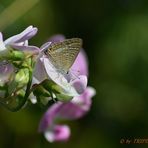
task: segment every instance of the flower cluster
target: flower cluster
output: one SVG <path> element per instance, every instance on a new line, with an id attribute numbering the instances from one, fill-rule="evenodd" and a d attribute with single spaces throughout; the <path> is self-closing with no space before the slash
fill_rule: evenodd
<path id="1" fill-rule="evenodd" d="M 28 45 L 28 40 L 34 36 L 37 32 L 37 28 L 30 26 L 29 27 L 25 29 L 22 33 L 13 36 L 4 41 L 3 40 L 3 36 L 1 32 L 0 35 L 0 103 L 12 111 L 16 111 L 23 107 L 29 95 L 29 90 L 31 86 L 32 77 L 32 73 L 35 62 L 34 61 L 36 56 L 39 52 L 39 48 L 35 46 L 32 46 Z"/>
<path id="2" fill-rule="evenodd" d="M 48 106 L 48 102 L 51 100 L 55 101 L 49 108 L 42 118 L 39 127 L 39 132 L 43 132 L 45 137 L 49 142 L 58 141 L 64 141 L 68 139 L 70 135 L 70 128 L 66 125 L 61 125 L 60 122 L 62 120 L 72 120 L 77 119 L 85 115 L 90 109 L 92 100 L 91 99 L 95 94 L 95 89 L 87 86 L 88 70 L 88 63 L 86 55 L 82 48 L 74 63 L 67 74 L 63 74 L 58 71 L 54 66 L 48 57 L 44 54 L 44 50 L 46 50 L 51 44 L 51 43 L 64 41 L 65 37 L 61 35 L 56 35 L 49 39 L 47 43 L 43 44 L 40 48 L 35 46 L 30 46 L 27 41 L 34 36 L 37 32 L 37 28 L 30 26 L 21 33 L 17 35 L 11 37 L 4 41 L 3 40 L 2 32 L 0 35 L 0 103 L 11 111 L 18 111 L 23 107 L 30 101 L 33 103 L 37 103 L 43 106 Z"/>

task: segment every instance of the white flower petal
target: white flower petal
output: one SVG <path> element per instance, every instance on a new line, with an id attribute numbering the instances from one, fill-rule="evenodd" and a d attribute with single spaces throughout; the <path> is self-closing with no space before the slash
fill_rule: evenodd
<path id="1" fill-rule="evenodd" d="M 3 37 L 1 31 L 0 33 L 0 51 L 2 51 L 6 49 L 5 45 L 3 41 Z"/>
<path id="2" fill-rule="evenodd" d="M 40 47 L 41 52 L 42 52 L 48 48 L 50 47 L 48 46 L 50 46 L 52 42 L 48 42 L 44 44 Z"/>
<path id="3" fill-rule="evenodd" d="M 24 31 L 23 31 L 19 34 L 13 36 L 4 41 L 5 45 L 10 44 L 24 42 L 34 36 L 37 32 L 37 28 L 32 26 L 27 27 Z"/>

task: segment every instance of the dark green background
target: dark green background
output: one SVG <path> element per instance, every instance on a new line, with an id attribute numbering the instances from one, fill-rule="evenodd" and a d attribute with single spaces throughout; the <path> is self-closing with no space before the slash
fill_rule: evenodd
<path id="1" fill-rule="evenodd" d="M 45 147 L 60 148 L 115 148 L 128 146 L 133 148 L 138 147 L 148 147 L 148 144 L 120 144 L 120 139 L 122 138 L 132 140 L 136 138 L 148 139 L 148 51 L 148 0 L 138 0 L 61 0 L 41 0 L 32 5 L 35 0 L 26 0 L 21 5 L 20 0 L 0 0 L 0 29 L 4 34 L 5 38 L 9 37 L 20 32 L 29 25 L 33 25 L 39 28 L 39 32 L 29 43 L 40 46 L 51 36 L 55 34 L 64 34 L 67 38 L 76 37 L 82 38 L 84 43 L 83 46 L 88 56 L 90 73 L 89 78 L 89 84 L 95 88 L 96 88 L 97 94 L 93 99 L 92 107 L 89 113 L 82 119 L 75 121 L 67 122 L 70 126 L 72 130 L 72 135 L 70 139 L 67 143 L 48 143 L 37 131 L 38 125 L 41 117 L 46 110 L 39 107 L 40 106 L 31 105 L 20 111 L 15 113 L 11 113 L 2 107 L 0 109 L 0 147 L 9 147 L 14 148 L 18 147 L 31 148 Z M 17 13 L 21 13 L 22 8 L 27 11 L 14 20 Z M 3 11 L 7 11 L 7 17 L 2 17 Z M 13 5 L 15 3 L 13 11 L 9 11 L 9 7 Z M 28 9 L 31 4 L 32 6 Z"/>

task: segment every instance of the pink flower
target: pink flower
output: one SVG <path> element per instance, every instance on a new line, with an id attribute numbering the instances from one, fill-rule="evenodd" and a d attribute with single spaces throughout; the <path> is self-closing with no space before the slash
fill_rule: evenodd
<path id="1" fill-rule="evenodd" d="M 66 125 L 55 125 L 52 130 L 53 131 L 47 130 L 45 131 L 44 135 L 47 140 L 47 141 L 51 142 L 58 141 L 67 141 L 70 135 L 70 130 L 68 126 Z"/>
<path id="2" fill-rule="evenodd" d="M 44 115 L 40 123 L 39 130 L 40 132 L 44 132 L 45 137 L 49 142 L 58 141 L 64 141 L 68 139 L 70 135 L 70 130 L 66 125 L 66 129 L 65 129 L 65 125 L 60 125 L 56 122 L 58 119 L 71 120 L 77 119 L 83 117 L 90 109 L 92 101 L 91 99 L 95 94 L 95 90 L 91 87 L 87 87 L 84 93 L 81 95 L 77 97 L 74 97 L 71 102 L 66 103 L 60 102 L 58 102 L 50 107 Z M 59 129 L 57 133 L 55 129 L 58 125 Z M 60 134 L 60 138 L 59 136 Z M 65 131 L 66 130 L 66 133 Z"/>
<path id="3" fill-rule="evenodd" d="M 84 116 L 90 109 L 92 102 L 92 98 L 95 94 L 96 93 L 94 88 L 90 87 L 87 87 L 86 89 L 86 78 L 85 80 L 86 74 L 88 77 L 88 65 L 86 57 L 86 55 L 82 49 L 75 61 L 71 69 L 76 70 L 74 71 L 79 71 L 80 76 L 79 77 L 79 78 L 74 80 L 71 82 L 71 86 L 74 87 L 75 91 L 81 95 L 75 95 L 72 100 L 66 103 L 62 102 L 58 102 L 51 106 L 44 115 L 42 119 L 41 120 L 39 127 L 39 132 L 43 132 L 45 137 L 49 142 L 60 141 L 65 141 L 69 139 L 70 135 L 70 131 L 69 127 L 65 125 L 61 125 L 58 123 L 59 119 L 62 120 L 73 120 L 78 119 Z M 52 37 L 52 38 L 55 42 L 60 40 L 61 42 L 64 38 L 64 37 L 60 35 Z M 45 66 L 47 69 L 46 71 L 48 71 L 48 66 L 46 64 L 49 62 L 44 59 L 45 60 L 44 62 Z M 52 78 L 51 74 L 47 72 L 50 77 Z M 66 80 L 70 79 L 71 76 L 70 76 L 66 78 L 68 79 Z M 56 83 L 59 83 L 57 80 Z M 85 87 L 83 86 L 85 83 Z M 81 76 L 81 79 L 78 79 L 80 78 Z"/>

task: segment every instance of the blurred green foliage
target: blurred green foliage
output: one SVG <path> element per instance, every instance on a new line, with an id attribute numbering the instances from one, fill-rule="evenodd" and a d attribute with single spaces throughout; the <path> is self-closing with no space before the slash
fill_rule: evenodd
<path id="1" fill-rule="evenodd" d="M 28 1 L 14 0 L 1 0 L 0 5 L 0 29 L 6 38 L 14 34 L 18 33 L 31 24 L 39 28 L 39 33 L 31 40 L 31 44 L 40 46 L 43 43 L 52 35 L 57 34 L 64 34 L 67 38 L 76 37 L 80 37 L 85 41 L 83 46 L 88 56 L 90 73 L 89 78 L 89 84 L 96 88 L 97 94 L 93 99 L 93 103 L 92 108 L 88 115 L 82 119 L 76 121 L 68 122 L 72 129 L 72 135 L 70 139 L 67 143 L 49 143 L 44 139 L 42 135 L 38 134 L 38 126 L 41 116 L 46 110 L 34 105 L 31 105 L 21 111 L 14 113 L 12 113 L 1 107 L 0 112 L 0 147 L 20 147 L 36 148 L 40 147 L 65 148 L 99 148 L 117 148 L 123 146 L 127 146 L 127 144 L 120 144 L 120 139 L 123 138 L 127 139 L 142 138 L 147 139 L 148 135 L 148 65 L 148 0 L 79 0 L 71 1 L 65 0 L 61 1 L 55 0 L 32 0 Z M 130 144 L 130 147 L 147 147 L 147 144 Z M 9 11 L 13 8 L 16 8 L 12 11 Z M 22 15 L 15 15 L 19 13 Z"/>

